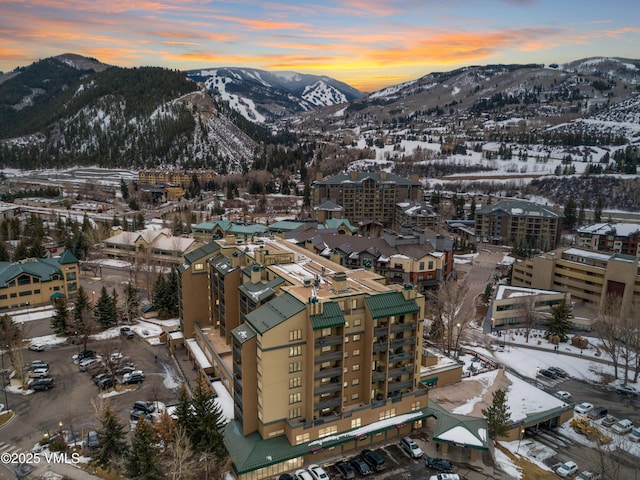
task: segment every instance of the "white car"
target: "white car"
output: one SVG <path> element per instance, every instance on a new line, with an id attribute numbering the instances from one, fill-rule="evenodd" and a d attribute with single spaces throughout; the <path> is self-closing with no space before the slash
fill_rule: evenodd
<path id="1" fill-rule="evenodd" d="M 574 407 L 574 412 L 580 415 L 585 415 L 589 413 L 594 408 L 593 404 L 586 402 L 584 402 L 579 404 Z"/>
<path id="2" fill-rule="evenodd" d="M 41 367 L 43 368 L 36 368 L 30 371 L 29 373 L 29 377 L 32 378 L 40 378 L 47 377 L 49 374 L 49 368 Z"/>
<path id="3" fill-rule="evenodd" d="M 45 349 L 45 345 L 40 343 L 31 343 L 30 345 L 29 343 L 28 349 L 32 351 L 44 351 Z"/>
<path id="4" fill-rule="evenodd" d="M 621 419 L 611 427 L 612 431 L 620 435 L 625 435 L 633 430 L 634 426 L 632 421 L 628 419 Z"/>
<path id="5" fill-rule="evenodd" d="M 323 468 L 318 465 L 314 464 L 307 466 L 307 470 L 315 480 L 329 480 L 329 476 Z"/>
<path id="6" fill-rule="evenodd" d="M 630 432 L 629 439 L 634 442 L 640 442 L 640 427 L 636 427 Z"/>
<path id="7" fill-rule="evenodd" d="M 561 390 L 562 391 L 557 391 L 555 394 L 555 396 L 564 400 L 570 400 L 571 398 L 571 394 L 570 392 Z"/>
<path id="8" fill-rule="evenodd" d="M 557 467 L 556 474 L 563 478 L 570 476 L 578 472 L 578 467 L 576 463 L 572 461 L 568 461 Z"/>
<path id="9" fill-rule="evenodd" d="M 295 471 L 295 476 L 296 480 L 314 480 L 314 479 L 308 471 L 303 469 L 300 469 Z"/>

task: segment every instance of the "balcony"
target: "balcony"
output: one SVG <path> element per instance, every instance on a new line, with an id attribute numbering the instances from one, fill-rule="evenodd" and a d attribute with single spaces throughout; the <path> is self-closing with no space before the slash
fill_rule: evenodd
<path id="1" fill-rule="evenodd" d="M 381 381 L 385 381 L 387 377 L 387 373 L 383 371 L 382 372 L 376 371 L 375 370 L 372 374 L 372 383 Z"/>
<path id="2" fill-rule="evenodd" d="M 338 377 L 342 375 L 343 370 L 341 366 L 332 367 L 321 369 L 314 373 L 314 379 L 316 380 L 329 377 Z"/>
<path id="3" fill-rule="evenodd" d="M 411 389 L 413 386 L 413 380 L 404 380 L 406 381 L 389 382 L 387 389 L 387 391 L 389 394 L 393 392 L 406 390 L 407 389 Z"/>
<path id="4" fill-rule="evenodd" d="M 389 343 L 390 348 L 396 348 L 405 346 L 414 345 L 415 341 L 415 337 L 412 337 L 414 336 L 402 339 L 391 340 Z"/>
<path id="5" fill-rule="evenodd" d="M 389 361 L 390 363 L 394 363 L 403 361 L 412 360 L 414 357 L 414 352 L 410 351 L 402 351 L 399 353 L 394 353 L 389 355 Z"/>
<path id="6" fill-rule="evenodd" d="M 389 369 L 388 374 L 389 378 L 396 377 L 397 377 L 404 374 L 412 374 L 414 369 L 413 363 L 408 365 L 396 368 Z"/>
<path id="7" fill-rule="evenodd" d="M 242 391 L 242 383 L 239 379 L 234 376 L 233 378 L 234 380 L 234 391 L 236 391 L 240 393 L 241 395 Z"/>
<path id="8" fill-rule="evenodd" d="M 325 346 L 329 346 L 342 345 L 344 340 L 343 336 L 339 335 L 331 335 L 329 336 L 322 337 L 315 340 L 315 348 L 320 348 Z"/>
<path id="9" fill-rule="evenodd" d="M 333 351 L 320 353 L 315 356 L 315 363 L 322 363 L 327 362 L 338 361 L 342 360 L 344 355 L 342 350 L 336 350 L 338 351 Z"/>
<path id="10" fill-rule="evenodd" d="M 340 381 L 336 382 L 328 382 L 315 387 L 314 390 L 314 396 L 316 396 L 327 393 L 337 392 L 342 390 L 342 385 Z"/>
<path id="11" fill-rule="evenodd" d="M 388 350 L 389 347 L 387 342 L 379 342 L 373 344 L 373 353 L 376 353 Z"/>
<path id="12" fill-rule="evenodd" d="M 413 322 L 408 322 L 406 323 L 400 323 L 392 324 L 390 329 L 391 333 L 395 333 L 407 331 L 411 331 L 416 329 L 416 324 Z"/>
<path id="13" fill-rule="evenodd" d="M 384 336 L 388 334 L 388 328 L 385 324 L 385 326 L 381 326 L 374 328 L 374 336 L 376 337 L 380 337 Z"/>
<path id="14" fill-rule="evenodd" d="M 329 409 L 337 407 L 340 407 L 342 403 L 342 399 L 339 397 L 337 398 L 331 398 L 324 400 L 319 401 L 314 404 L 314 411 Z"/>
<path id="15" fill-rule="evenodd" d="M 233 395 L 234 401 L 235 404 L 242 408 L 242 399 L 239 393 L 234 391 Z"/>

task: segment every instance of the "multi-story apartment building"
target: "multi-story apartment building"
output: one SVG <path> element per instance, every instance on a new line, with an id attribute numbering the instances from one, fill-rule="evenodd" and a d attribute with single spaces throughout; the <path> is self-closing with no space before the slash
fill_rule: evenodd
<path id="1" fill-rule="evenodd" d="M 179 186 L 186 190 L 196 178 L 201 189 L 205 189 L 213 184 L 218 177 L 216 172 L 212 170 L 144 170 L 138 172 L 138 180 L 141 185 L 174 185 Z"/>
<path id="2" fill-rule="evenodd" d="M 396 205 L 401 202 L 422 200 L 422 184 L 415 178 L 409 179 L 393 174 L 382 171 L 378 172 L 361 172 L 354 171 L 326 178 L 313 182 L 313 205 L 327 204 L 325 202 L 330 201 L 344 208 L 342 215 L 354 225 L 367 222 L 377 222 L 388 228 L 393 227 L 396 210 Z"/>
<path id="3" fill-rule="evenodd" d="M 79 287 L 79 262 L 70 251 L 65 251 L 61 256 L 52 258 L 30 258 L 17 262 L 0 262 L 0 310 L 9 310 L 33 306 L 49 304 L 58 297 L 62 296 L 68 299 L 75 297 Z"/>
<path id="4" fill-rule="evenodd" d="M 513 286 L 509 285 L 499 285 L 491 301 L 487 315 L 490 319 L 491 329 L 500 329 L 523 325 L 523 316 L 528 313 L 525 309 L 532 308 L 536 313 L 538 321 L 534 328 L 544 326 L 544 319 L 553 307 L 563 302 L 571 303 L 571 297 L 569 292 L 563 292 Z"/>
<path id="5" fill-rule="evenodd" d="M 580 247 L 587 248 L 599 251 L 613 253 L 619 253 L 627 255 L 636 256 L 640 255 L 640 225 L 631 223 L 597 223 L 578 228 L 576 232 L 576 244 Z"/>
<path id="6" fill-rule="evenodd" d="M 235 472 L 243 480 L 271 478 L 330 452 L 345 451 L 408 433 L 425 425 L 425 418 L 436 415 L 428 402 L 428 389 L 421 385 L 421 366 L 431 364 L 423 358 L 422 337 L 425 298 L 409 285 L 387 286 L 384 278 L 369 269 L 361 269 L 345 272 L 341 266 L 306 249 L 280 239 L 259 238 L 247 241 L 229 237 L 194 252 L 179 270 L 181 282 L 181 319 L 186 344 L 196 363 L 205 374 L 220 380 L 232 395 L 235 417 L 225 428 L 225 442 L 233 460 Z M 202 269 L 208 270 L 208 305 L 204 305 L 204 289 L 194 289 L 194 282 L 203 283 Z"/>
<path id="7" fill-rule="evenodd" d="M 504 199 L 475 211 L 475 227 L 476 241 L 481 242 L 542 249 L 549 250 L 556 247 L 560 239 L 562 224 L 565 215 L 548 207 L 522 200 L 514 199 Z"/>
<path id="8" fill-rule="evenodd" d="M 419 200 L 415 201 L 401 202 L 396 205 L 396 213 L 394 221 L 394 229 L 398 231 L 403 227 L 427 228 L 438 231 L 441 219 L 440 215 L 436 212 L 431 205 L 423 201 Z"/>
<path id="9" fill-rule="evenodd" d="M 638 272 L 638 257 L 619 254 L 606 254 L 578 248 L 565 248 L 542 254 L 513 265 L 512 285 L 551 290 L 570 293 L 572 302 L 577 302 L 595 310 L 599 309 L 609 295 L 616 295 L 622 298 L 623 305 L 628 308 L 636 301 L 640 301 L 640 276 Z M 594 319 L 582 319 L 575 328 L 589 328 Z"/>
<path id="10" fill-rule="evenodd" d="M 453 271 L 453 238 L 435 233 L 431 229 L 405 228 L 399 233 L 386 229 L 381 238 L 377 237 L 348 236 L 315 229 L 294 230 L 284 237 L 349 269 L 367 268 L 385 277 L 389 283 L 414 285 L 419 292 L 437 290 L 442 283 L 450 277 Z"/>

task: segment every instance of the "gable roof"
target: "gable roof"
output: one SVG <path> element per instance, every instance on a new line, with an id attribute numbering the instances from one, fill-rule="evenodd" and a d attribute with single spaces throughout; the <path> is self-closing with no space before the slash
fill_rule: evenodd
<path id="1" fill-rule="evenodd" d="M 321 185 L 336 185 L 352 183 L 361 183 L 368 179 L 374 180 L 379 183 L 393 183 L 399 185 L 421 187 L 421 183 L 392 173 L 384 172 L 384 176 L 381 171 L 375 172 L 366 172 L 358 171 L 339 174 L 334 176 L 325 178 L 318 182 L 317 183 Z"/>
<path id="2" fill-rule="evenodd" d="M 321 314 L 311 315 L 310 319 L 313 330 L 317 330 L 345 325 L 345 319 L 341 309 L 337 302 L 324 302 L 322 306 L 324 311 Z"/>
<path id="3" fill-rule="evenodd" d="M 25 274 L 39 278 L 41 282 L 51 281 L 53 275 L 63 275 L 59 265 L 58 259 L 48 259 L 30 258 L 28 259 L 16 263 L 8 262 L 0 262 L 0 288 L 6 287 L 8 282 L 21 275 Z"/>
<path id="4" fill-rule="evenodd" d="M 215 242 L 210 242 L 184 255 L 185 263 L 190 264 L 211 254 L 221 249 L 220 245 Z"/>
<path id="5" fill-rule="evenodd" d="M 285 292 L 252 312 L 248 313 L 245 318 L 246 322 L 259 334 L 263 334 L 272 328 L 298 313 L 306 309 L 306 305 L 287 292 Z"/>
<path id="6" fill-rule="evenodd" d="M 476 210 L 476 214 L 490 214 L 501 210 L 510 215 L 515 217 L 528 216 L 537 216 L 547 218 L 565 218 L 564 214 L 549 207 L 523 200 L 515 199 L 503 199 L 494 204 L 487 205 L 486 207 Z"/>
<path id="7" fill-rule="evenodd" d="M 62 265 L 72 264 L 74 263 L 78 263 L 78 260 L 73 254 L 70 250 L 65 250 L 63 254 L 59 257 L 58 263 Z"/>
<path id="8" fill-rule="evenodd" d="M 365 302 L 369 309 L 373 319 L 389 317 L 418 312 L 419 306 L 414 299 L 406 300 L 401 292 L 394 291 L 365 297 Z"/>

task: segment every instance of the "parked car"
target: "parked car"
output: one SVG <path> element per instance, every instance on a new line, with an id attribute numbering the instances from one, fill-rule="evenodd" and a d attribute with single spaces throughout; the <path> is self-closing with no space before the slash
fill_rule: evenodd
<path id="1" fill-rule="evenodd" d="M 29 350 L 34 351 L 44 351 L 45 349 L 45 345 L 41 343 L 30 343 L 28 347 Z"/>
<path id="2" fill-rule="evenodd" d="M 108 378 L 111 376 L 109 373 L 103 372 L 104 373 L 99 373 L 93 376 L 92 379 L 95 384 L 98 385 L 103 379 Z"/>
<path id="3" fill-rule="evenodd" d="M 110 376 L 101 379 L 97 384 L 98 387 L 103 390 L 106 389 L 114 387 L 117 383 L 117 380 Z"/>
<path id="4" fill-rule="evenodd" d="M 593 404 L 587 402 L 583 402 L 579 404 L 577 404 L 574 408 L 574 412 L 580 415 L 585 415 L 589 413 L 594 408 Z"/>
<path id="5" fill-rule="evenodd" d="M 407 436 L 401 439 L 400 446 L 410 457 L 414 458 L 418 458 L 422 457 L 424 452 L 422 450 L 414 440 Z"/>
<path id="6" fill-rule="evenodd" d="M 35 368 L 29 372 L 29 377 L 32 378 L 40 378 L 49 376 L 49 368 L 47 367 L 37 367 L 39 368 Z"/>
<path id="7" fill-rule="evenodd" d="M 599 480 L 601 479 L 601 475 L 596 473 L 594 473 L 587 471 L 582 471 L 576 478 L 576 480 Z"/>
<path id="8" fill-rule="evenodd" d="M 329 476 L 324 469 L 320 466 L 315 464 L 312 464 L 307 467 L 307 471 L 310 473 L 314 480 L 329 480 Z"/>
<path id="9" fill-rule="evenodd" d="M 364 449 L 361 453 L 362 458 L 373 470 L 378 471 L 382 471 L 387 466 L 383 458 L 380 454 L 373 450 L 368 449 Z"/>
<path id="10" fill-rule="evenodd" d="M 572 395 L 571 394 L 570 392 L 561 390 L 562 391 L 557 391 L 555 394 L 555 396 L 564 400 L 570 400 Z"/>
<path id="11" fill-rule="evenodd" d="M 136 401 L 133 406 L 133 410 L 136 411 L 140 411 L 146 413 L 151 414 L 155 412 L 155 406 L 152 402 L 144 401 Z"/>
<path id="12" fill-rule="evenodd" d="M 436 458 L 428 457 L 426 463 L 427 467 L 436 470 L 444 472 L 448 472 L 452 470 L 453 466 L 449 460 L 440 458 Z"/>
<path id="13" fill-rule="evenodd" d="M 607 416 L 609 410 L 603 407 L 596 407 L 588 413 L 587 416 L 589 419 L 596 420 Z"/>
<path id="14" fill-rule="evenodd" d="M 618 421 L 619 420 L 615 417 L 611 415 L 608 415 L 604 418 L 603 418 L 601 422 L 600 422 L 602 426 L 609 427 L 610 427 Z"/>
<path id="15" fill-rule="evenodd" d="M 578 467 L 576 463 L 572 461 L 567 461 L 559 466 L 556 471 L 556 474 L 563 478 L 573 475 L 578 472 Z"/>
<path id="16" fill-rule="evenodd" d="M 302 469 L 298 469 L 300 470 L 296 470 L 295 475 L 296 480 L 313 480 L 313 478 L 310 473 L 306 470 Z"/>
<path id="17" fill-rule="evenodd" d="M 286 473 L 279 475 L 277 478 L 277 480 L 295 480 L 294 476 L 288 473 Z"/>
<path id="18" fill-rule="evenodd" d="M 81 371 L 85 371 L 89 370 L 93 365 L 97 366 L 99 363 L 97 359 L 93 358 L 86 358 L 81 360 L 78 364 L 79 370 Z"/>
<path id="19" fill-rule="evenodd" d="M 554 379 L 557 378 L 558 375 L 553 372 L 553 371 L 546 369 L 541 369 L 539 372 L 539 374 L 548 378 Z"/>
<path id="20" fill-rule="evenodd" d="M 123 375 L 129 373 L 130 373 L 136 370 L 136 368 L 134 364 L 127 364 L 122 366 L 116 371 L 116 375 Z"/>
<path id="21" fill-rule="evenodd" d="M 549 367 L 546 369 L 549 370 L 553 372 L 558 376 L 564 378 L 568 377 L 569 376 L 567 372 L 561 368 L 553 366 Z"/>
<path id="22" fill-rule="evenodd" d="M 49 364 L 47 362 L 40 360 L 33 360 L 30 365 L 30 369 L 41 368 L 49 368 Z"/>
<path id="23" fill-rule="evenodd" d="M 458 474 L 452 473 L 438 473 L 440 474 L 434 475 L 429 477 L 429 480 L 460 480 L 460 478 Z"/>
<path id="24" fill-rule="evenodd" d="M 355 472 L 351 465 L 347 462 L 343 461 L 344 462 L 338 462 L 335 466 L 338 471 L 342 477 L 343 480 L 351 480 L 355 478 Z"/>
<path id="25" fill-rule="evenodd" d="M 633 428 L 631 432 L 630 431 L 629 439 L 634 442 L 640 442 L 640 427 L 635 427 L 637 428 Z"/>
<path id="26" fill-rule="evenodd" d="M 618 393 L 625 394 L 633 396 L 637 396 L 638 395 L 638 391 L 635 387 L 628 385 L 619 385 L 617 386 L 616 387 L 616 392 Z"/>
<path id="27" fill-rule="evenodd" d="M 97 431 L 93 430 L 90 430 L 87 435 L 86 443 L 86 447 L 90 449 L 91 450 L 96 449 L 99 445 L 99 437 Z"/>
<path id="28" fill-rule="evenodd" d="M 128 339 L 132 339 L 135 335 L 134 331 L 129 327 L 127 326 L 125 326 L 120 328 L 120 334 Z"/>
<path id="29" fill-rule="evenodd" d="M 128 373 L 123 375 L 123 382 L 121 382 L 125 385 L 135 384 L 139 384 L 143 382 L 144 380 L 144 374 L 139 371 L 133 371 L 135 372 Z"/>
<path id="30" fill-rule="evenodd" d="M 135 423 L 137 423 L 140 419 L 144 419 L 150 423 L 152 423 L 152 418 L 151 414 L 137 410 L 132 410 L 130 413 L 130 422 Z"/>
<path id="31" fill-rule="evenodd" d="M 46 390 L 50 389 L 54 386 L 54 382 L 53 378 L 49 377 L 42 377 L 33 379 L 28 382 L 28 388 L 32 390 Z"/>
<path id="32" fill-rule="evenodd" d="M 74 363 L 78 364 L 81 361 L 88 358 L 94 358 L 95 356 L 95 351 L 87 349 L 87 350 L 80 351 L 80 352 L 72 357 Z"/>
<path id="33" fill-rule="evenodd" d="M 360 457 L 355 457 L 350 460 L 351 465 L 358 474 L 362 476 L 366 476 L 374 473 L 367 463 Z"/>
<path id="34" fill-rule="evenodd" d="M 616 433 L 620 435 L 624 435 L 632 431 L 634 427 L 632 421 L 628 419 L 622 419 L 617 422 L 611 426 L 611 430 Z"/>

